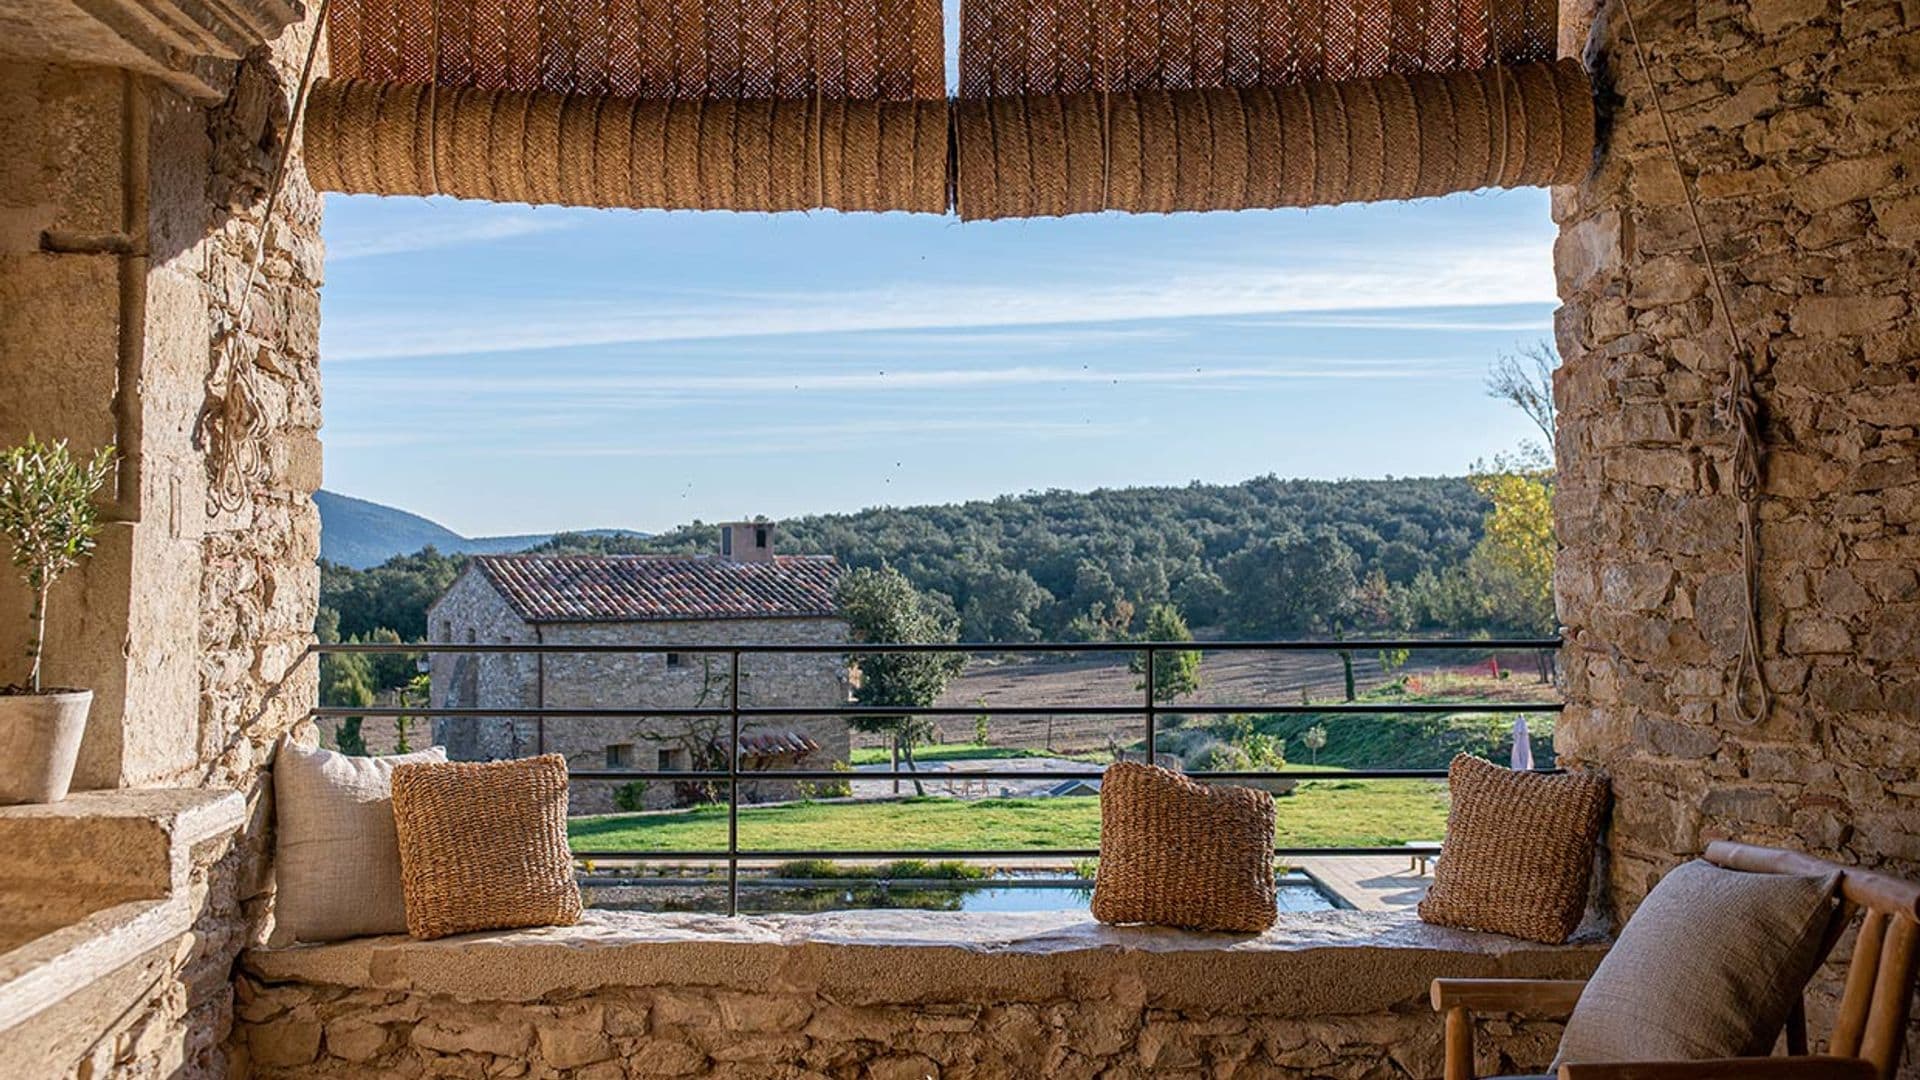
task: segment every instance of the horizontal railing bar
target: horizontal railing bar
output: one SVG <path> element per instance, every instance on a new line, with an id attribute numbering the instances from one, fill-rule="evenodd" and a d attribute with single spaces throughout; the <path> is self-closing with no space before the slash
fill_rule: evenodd
<path id="1" fill-rule="evenodd" d="M 1503 650 L 1522 651 L 1558 649 L 1561 638 L 1473 639 L 1413 639 L 1261 641 L 1172 641 L 1013 643 L 748 643 L 739 645 L 635 643 L 522 644 L 462 643 L 325 643 L 309 647 L 316 654 L 571 654 L 820 654 L 929 653 L 1030 654 L 1125 653 L 1147 649 L 1210 652 L 1340 652 L 1444 650 Z"/>
<path id="2" fill-rule="evenodd" d="M 1164 715 L 1227 715 L 1250 712 L 1277 715 L 1441 715 L 1463 712 L 1507 714 L 1563 711 L 1563 702 L 1464 702 L 1377 703 L 1334 703 L 1319 705 L 1244 703 L 1204 703 L 1169 705 L 1156 710 Z M 310 710 L 313 717 L 478 717 L 489 718 L 664 719 L 732 716 L 730 709 L 706 707 L 670 708 L 553 708 L 481 707 L 323 706 Z M 1147 712 L 1142 706 L 1113 705 L 1022 706 L 826 708 L 798 706 L 740 707 L 738 714 L 743 718 L 883 718 L 904 716 L 1069 717 L 1136 717 Z"/>
<path id="3" fill-rule="evenodd" d="M 975 859 L 1014 858 L 1091 858 L 1100 856 L 1099 848 L 1014 849 L 759 849 L 742 848 L 737 853 L 738 859 L 785 861 L 804 859 L 873 859 L 892 860 L 914 858 Z M 693 851 L 577 850 L 571 854 L 575 860 L 626 860 L 653 862 L 677 860 L 723 861 L 729 858 L 729 851 L 721 849 Z M 1376 847 L 1338 847 L 1274 848 L 1275 855 L 1283 857 L 1408 855 L 1413 853 L 1438 851 L 1441 843 L 1434 841 Z"/>
<path id="4" fill-rule="evenodd" d="M 840 771 L 818 770 L 751 770 L 740 773 L 741 782 L 865 782 L 916 781 L 933 783 L 956 780 L 1046 781 L 1104 778 L 1103 768 L 1039 770 L 860 770 Z M 1308 770 L 1283 768 L 1275 770 L 1184 771 L 1181 775 L 1198 781 L 1219 780 L 1258 781 L 1284 779 L 1302 780 L 1338 780 L 1447 779 L 1447 769 L 1384 769 Z M 732 781 L 727 771 L 587 769 L 572 769 L 568 774 L 571 779 L 597 781 L 652 781 L 724 785 Z M 1559 775 L 1564 771 L 1555 767 L 1521 770 L 1541 775 Z"/>

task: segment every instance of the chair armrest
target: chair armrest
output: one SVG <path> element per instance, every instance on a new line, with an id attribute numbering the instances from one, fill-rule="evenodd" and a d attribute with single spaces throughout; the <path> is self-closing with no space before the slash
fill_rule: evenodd
<path id="1" fill-rule="evenodd" d="M 1874 1080 L 1878 1071 L 1865 1059 L 1821 1056 L 1809 1057 L 1761 1057 L 1672 1062 L 1569 1064 L 1561 1066 L 1557 1080 Z"/>
<path id="2" fill-rule="evenodd" d="M 1473 1012 L 1508 1012 L 1550 1016 L 1565 1016 L 1571 1013 L 1585 985 L 1583 980 L 1492 979 L 1438 978 L 1431 985 L 1431 1001 L 1436 1012 L 1445 1012 L 1458 1007 Z"/>

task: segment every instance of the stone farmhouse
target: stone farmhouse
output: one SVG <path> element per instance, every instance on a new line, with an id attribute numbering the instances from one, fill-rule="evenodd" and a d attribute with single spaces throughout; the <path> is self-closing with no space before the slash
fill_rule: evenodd
<path id="1" fill-rule="evenodd" d="M 775 555 L 770 522 L 722 526 L 721 550 L 716 554 L 593 556 L 502 555 L 476 557 L 429 611 L 429 641 L 448 644 L 713 646 L 846 642 L 847 625 L 836 613 L 833 592 L 842 568 L 831 555 Z M 434 708 L 572 709 L 719 708 L 729 704 L 730 658 L 725 653 L 665 652 L 626 654 L 443 653 L 431 658 L 431 703 Z M 489 760 L 561 752 L 574 770 L 725 770 L 729 720 L 713 716 L 628 719 L 573 717 L 528 718 L 456 716 L 435 719 L 432 738 L 456 760 Z M 749 655 L 741 658 L 740 705 L 843 707 L 849 692 L 847 661 L 839 654 Z M 743 723 L 741 769 L 845 767 L 851 741 L 844 720 L 822 717 L 766 725 Z M 574 813 L 682 805 L 702 795 L 703 785 L 579 778 L 572 788 Z M 767 783 L 746 789 L 756 800 L 783 797 L 794 785 Z"/>

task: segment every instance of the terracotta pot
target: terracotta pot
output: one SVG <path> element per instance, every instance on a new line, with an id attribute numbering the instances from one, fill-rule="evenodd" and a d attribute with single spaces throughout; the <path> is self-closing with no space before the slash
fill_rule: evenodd
<path id="1" fill-rule="evenodd" d="M 32 695 L 0 695 L 0 804 L 49 803 L 63 800 L 68 792 L 93 695 L 90 690 Z"/>

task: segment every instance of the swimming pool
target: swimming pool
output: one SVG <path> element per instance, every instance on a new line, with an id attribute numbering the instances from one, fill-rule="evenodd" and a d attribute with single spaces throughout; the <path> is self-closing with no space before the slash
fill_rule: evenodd
<path id="1" fill-rule="evenodd" d="M 910 909 L 985 912 L 1022 912 L 1087 910 L 1092 896 L 1092 883 L 1076 879 L 1023 874 L 968 881 L 810 881 L 758 879 L 742 875 L 739 908 L 744 913 L 793 913 L 872 909 Z M 588 906 L 611 910 L 672 912 L 723 910 L 726 904 L 725 881 L 677 878 L 610 880 L 598 877 L 582 884 Z M 1277 896 L 1280 911 L 1288 913 L 1336 910 L 1339 906 L 1311 877 L 1292 872 L 1278 879 Z"/>

